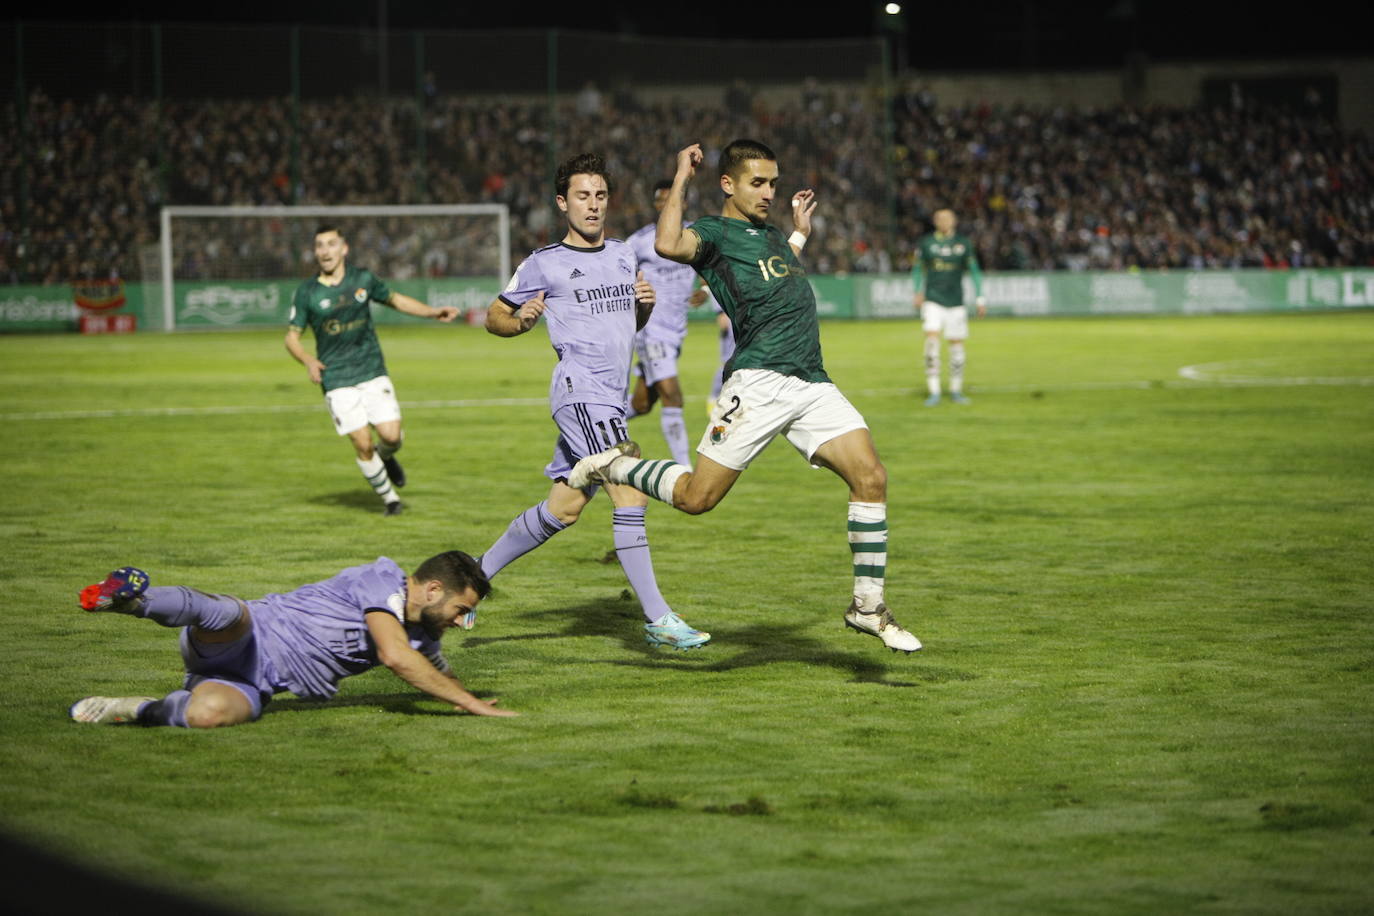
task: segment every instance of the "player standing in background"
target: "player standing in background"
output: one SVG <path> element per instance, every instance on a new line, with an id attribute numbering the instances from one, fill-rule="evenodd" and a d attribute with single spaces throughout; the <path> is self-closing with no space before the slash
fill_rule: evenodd
<path id="1" fill-rule="evenodd" d="M 844 617 L 846 626 L 880 639 L 890 649 L 911 652 L 921 648 L 920 640 L 899 626 L 884 603 L 887 528 L 886 511 L 886 474 L 863 418 L 830 380 L 823 367 L 815 298 L 799 256 L 809 236 L 815 203 L 812 190 L 798 191 L 791 200 L 795 230 L 789 238 L 768 222 L 779 174 L 775 153 L 755 140 L 735 140 L 721 152 L 719 185 L 726 196 L 721 216 L 704 216 L 687 229 L 681 223 L 687 188 L 704 156 L 696 143 L 679 152 L 672 192 L 657 225 L 656 249 L 662 256 L 694 266 L 732 322 L 737 348 L 727 368 L 727 378 L 700 445 L 695 470 L 671 461 L 638 460 L 638 446 L 627 442 L 580 461 L 568 481 L 574 487 L 601 480 L 634 487 L 691 515 L 708 511 L 722 499 L 752 460 L 778 435 L 782 435 L 814 465 L 835 471 L 849 486 L 848 538 L 853 559 L 854 595 Z"/>
<path id="2" fill-rule="evenodd" d="M 338 434 L 349 438 L 355 449 L 358 468 L 384 503 L 384 515 L 398 515 L 404 507 L 394 489 L 406 485 L 404 470 L 394 456 L 403 444 L 400 408 L 386 368 L 371 313 L 371 302 L 380 302 L 407 314 L 451 323 L 460 313 L 456 307 L 433 308 L 411 297 L 390 290 L 383 281 L 366 269 L 346 266 L 348 246 L 337 225 L 323 225 L 316 230 L 313 247 L 320 274 L 302 283 L 294 295 L 285 345 L 290 355 L 307 368 L 311 382 L 321 385 Z M 316 356 L 310 356 L 301 345 L 301 333 L 308 325 L 316 337 Z M 376 429 L 378 440 L 374 447 L 372 428 Z"/>
<path id="3" fill-rule="evenodd" d="M 655 291 L 636 267 L 635 253 L 624 241 L 604 237 L 611 183 L 603 158 L 586 152 L 562 163 L 556 173 L 556 203 L 566 216 L 569 231 L 561 242 L 538 249 L 522 262 L 502 294 L 489 306 L 485 328 L 497 336 L 512 337 L 528 332 L 544 315 L 551 343 L 558 358 L 551 380 L 550 409 L 560 434 L 544 474 L 553 482 L 547 498 L 516 517 L 502 536 L 482 556 L 482 568 L 488 578 L 577 521 L 598 488 L 594 485 L 569 486 L 567 479 L 576 461 L 626 439 L 626 387 L 635 333 L 644 326 L 655 306 Z M 706 644 L 710 634 L 694 630 L 669 608 L 656 583 L 646 531 L 647 498 L 628 486 L 607 486 L 613 506 L 613 535 L 616 554 L 643 607 L 646 641 L 686 650 Z"/>
<path id="4" fill-rule="evenodd" d="M 92 724 L 134 724 L 205 728 L 231 726 L 258 719 L 273 695 L 288 691 L 302 697 L 322 699 L 334 696 L 340 679 L 383 665 L 418 689 L 472 715 L 516 716 L 470 694 L 453 674 L 440 649 L 440 637 L 449 627 L 471 628 L 478 603 L 491 588 L 475 559 L 459 551 L 448 551 L 424 561 L 410 577 L 387 557 L 345 570 L 326 580 L 249 602 L 180 586 L 151 587 L 147 573 L 127 566 L 81 591 L 80 602 L 86 611 L 119 613 L 151 620 L 163 626 L 181 629 L 181 648 L 186 674 L 183 687 L 162 698 L 89 696 L 70 707 L 71 719 Z"/>
<path id="5" fill-rule="evenodd" d="M 670 453 L 679 464 L 691 465 L 691 453 L 683 412 L 684 399 L 678 376 L 678 359 L 687 331 L 687 310 L 706 301 L 705 292 L 693 289 L 696 278 L 692 268 L 661 257 L 654 250 L 656 223 L 651 223 L 632 234 L 626 241 L 634 251 L 639 267 L 655 290 L 655 305 L 649 320 L 635 336 L 634 346 L 638 359 L 634 387 L 631 393 L 628 418 L 647 414 L 656 402 L 661 402 L 661 429 Z M 654 184 L 653 201 L 657 213 L 662 213 L 672 186 L 670 179 Z"/>
<path id="6" fill-rule="evenodd" d="M 982 278 L 974 246 L 968 237 L 955 233 L 957 221 L 952 209 L 942 208 L 932 215 L 935 231 L 919 241 L 912 273 L 915 290 L 914 302 L 920 313 L 925 334 L 924 359 L 928 392 L 925 407 L 937 406 L 941 399 L 940 368 L 940 338 L 942 334 L 948 342 L 950 400 L 957 404 L 971 403 L 963 394 L 963 377 L 966 359 L 964 343 L 968 335 L 968 314 L 963 302 L 963 275 L 968 272 L 974 285 L 977 313 L 980 318 L 987 312 L 982 292 Z"/>

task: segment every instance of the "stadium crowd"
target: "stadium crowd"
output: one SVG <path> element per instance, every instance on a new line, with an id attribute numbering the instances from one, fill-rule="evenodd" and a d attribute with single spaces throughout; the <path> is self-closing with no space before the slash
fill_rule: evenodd
<path id="1" fill-rule="evenodd" d="M 886 122 L 876 94 L 807 82 L 787 105 L 768 104 L 736 83 L 715 103 L 647 103 L 625 89 L 609 95 L 590 87 L 560 103 L 553 124 L 543 99 L 526 103 L 437 94 L 423 111 L 424 149 L 421 157 L 415 100 L 374 98 L 302 102 L 297 115 L 289 99 L 161 103 L 103 96 L 87 101 L 59 100 L 33 89 L 22 126 L 13 102 L 7 108 L 0 211 L 0 282 L 53 283 L 112 276 L 138 280 L 145 268 L 140 253 L 156 241 L 161 204 L 340 204 L 505 202 L 511 207 L 514 260 L 558 234 L 548 175 L 554 157 L 585 149 L 603 152 L 620 183 L 610 229 L 622 237 L 652 219 L 651 184 L 669 174 L 676 149 L 696 139 L 713 155 L 735 136 L 755 136 L 773 145 L 785 166 L 780 194 L 813 186 L 822 205 L 808 253 L 817 273 L 905 270 L 934 208 L 951 206 L 989 269 L 1062 269 L 1300 267 L 1374 264 L 1374 157 L 1368 137 L 1316 116 L 1253 107 L 1112 109 L 944 106 L 914 87 L 893 98 L 890 169 Z M 226 262 L 249 259 L 286 278 L 309 273 L 313 260 L 304 245 L 284 246 L 271 230 L 179 244 L 178 277 L 214 276 Z M 427 247 L 420 270 L 442 275 L 492 274 L 490 247 L 476 230 L 461 240 L 375 238 L 363 262 L 397 279 L 415 274 L 415 246 Z M 716 209 L 712 190 L 700 182 L 689 213 Z"/>

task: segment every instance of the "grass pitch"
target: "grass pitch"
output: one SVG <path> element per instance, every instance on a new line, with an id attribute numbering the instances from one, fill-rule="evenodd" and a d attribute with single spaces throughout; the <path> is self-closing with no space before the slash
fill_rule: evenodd
<path id="1" fill-rule="evenodd" d="M 387 554 L 408 568 L 443 548 L 484 551 L 515 514 L 543 497 L 554 431 L 543 404 L 552 358 L 541 330 L 515 341 L 425 324 L 383 329 L 383 344 L 405 408 L 408 513 L 386 520 L 278 331 L 212 335 L 0 338 L 6 433 L 0 730 L 0 831 L 73 862 L 239 911 L 270 913 L 558 912 L 1333 913 L 1374 909 L 1374 440 L 1374 313 L 1292 316 L 978 322 L 969 346 L 970 407 L 922 408 L 919 328 L 912 323 L 825 324 L 827 368 L 869 420 L 891 477 L 888 603 L 927 648 L 906 658 L 841 628 L 850 582 L 843 484 L 775 442 L 714 513 L 691 519 L 654 503 L 648 522 L 659 583 L 676 610 L 715 636 L 708 649 L 681 655 L 643 645 L 638 608 L 617 566 L 596 562 L 610 546 L 609 501 L 594 502 L 579 524 L 504 571 L 473 632 L 449 634 L 448 655 L 470 686 L 525 714 L 509 721 L 454 716 L 381 670 L 345 682 L 339 700 L 322 705 L 282 696 L 259 723 L 218 732 L 82 726 L 66 720 L 66 706 L 88 693 L 161 694 L 179 685 L 176 635 L 149 622 L 76 610 L 78 588 L 129 562 L 149 569 L 154 581 L 257 597 Z M 716 347 L 709 326 L 694 326 L 682 363 L 692 422 L 699 430 Z M 653 417 L 631 426 L 651 457 L 666 454 Z"/>

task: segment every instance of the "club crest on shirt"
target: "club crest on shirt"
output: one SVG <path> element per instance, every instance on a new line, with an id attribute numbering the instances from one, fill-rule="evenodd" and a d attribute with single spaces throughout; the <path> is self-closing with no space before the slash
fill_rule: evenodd
<path id="1" fill-rule="evenodd" d="M 358 288 L 354 294 L 355 301 L 362 303 L 367 301 L 368 295 L 366 288 Z"/>
<path id="2" fill-rule="evenodd" d="M 728 425 L 718 425 L 711 427 L 709 435 L 710 441 L 714 444 L 718 444 L 724 440 L 728 433 L 729 429 Z"/>
<path id="3" fill-rule="evenodd" d="M 322 309 L 327 309 L 332 305 L 332 300 L 328 298 L 324 298 L 319 301 L 319 307 Z"/>

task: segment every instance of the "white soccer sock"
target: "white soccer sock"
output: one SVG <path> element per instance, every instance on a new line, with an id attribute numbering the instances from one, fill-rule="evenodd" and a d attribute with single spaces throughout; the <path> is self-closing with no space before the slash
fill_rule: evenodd
<path id="1" fill-rule="evenodd" d="M 853 602 L 862 613 L 874 613 L 883 602 L 888 531 L 885 503 L 850 502 L 848 512 L 848 538 L 853 557 L 854 581 Z"/>
<path id="2" fill-rule="evenodd" d="M 941 392 L 940 381 L 940 342 L 938 337 L 927 337 L 924 346 L 924 358 L 927 383 L 929 394 L 938 396 Z"/>
<path id="3" fill-rule="evenodd" d="M 962 341 L 949 343 L 949 387 L 951 392 L 957 394 L 962 392 L 963 384 L 963 376 L 966 358 L 965 347 Z"/>
<path id="4" fill-rule="evenodd" d="M 623 456 L 612 461 L 606 472 L 607 479 L 613 483 L 629 485 L 652 497 L 673 506 L 673 492 L 675 485 L 682 475 L 690 472 L 690 468 L 668 460 L 644 460 Z"/>
<path id="5" fill-rule="evenodd" d="M 682 407 L 662 407 L 661 412 L 661 428 L 671 455 L 679 465 L 691 466 L 691 455 Z"/>
<path id="6" fill-rule="evenodd" d="M 356 459 L 358 466 L 369 483 L 376 493 L 387 503 L 399 501 L 399 497 L 393 489 L 382 459 L 377 453 L 371 459 L 365 460 L 360 458 Z"/>

